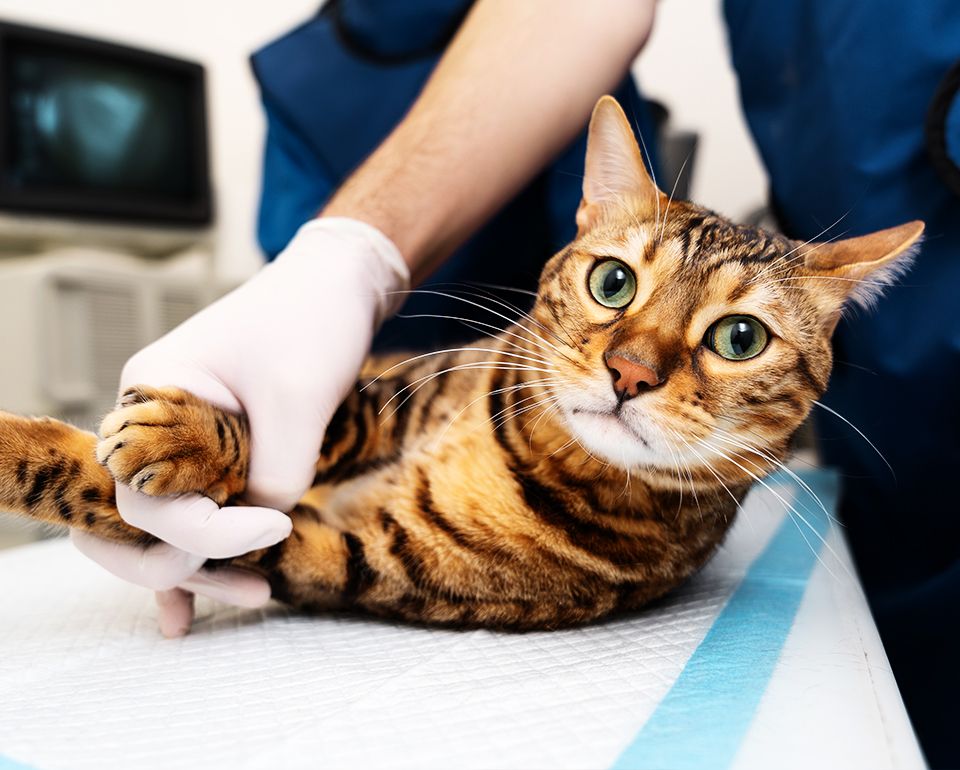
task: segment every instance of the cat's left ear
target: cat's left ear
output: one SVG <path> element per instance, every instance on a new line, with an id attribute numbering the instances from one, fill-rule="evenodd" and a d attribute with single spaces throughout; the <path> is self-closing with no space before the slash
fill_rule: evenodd
<path id="1" fill-rule="evenodd" d="M 803 271 L 811 280 L 806 282 L 822 308 L 826 331 L 831 334 L 839 319 L 843 306 L 850 302 L 869 308 L 882 294 L 884 289 L 896 281 L 910 266 L 917 252 L 925 224 L 921 221 L 913 221 L 905 224 L 866 235 L 827 243 L 809 243 L 798 249 L 803 258 Z"/>
<path id="2" fill-rule="evenodd" d="M 590 120 L 583 185 L 583 195 L 576 217 L 579 234 L 588 230 L 608 207 L 628 208 L 631 213 L 643 217 L 654 217 L 662 195 L 646 170 L 638 144 L 628 119 L 617 101 L 612 96 L 602 96 L 596 105 Z"/>

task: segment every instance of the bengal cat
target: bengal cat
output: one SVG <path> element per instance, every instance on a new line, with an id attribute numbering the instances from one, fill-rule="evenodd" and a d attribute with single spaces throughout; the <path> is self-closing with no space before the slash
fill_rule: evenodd
<path id="1" fill-rule="evenodd" d="M 924 225 L 917 221 L 871 235 L 828 243 L 802 243 L 733 222 L 693 204 L 668 199 L 648 176 L 625 115 L 614 100 L 604 96 L 592 115 L 577 238 L 545 264 L 533 309 L 496 335 L 462 349 L 418 356 L 394 365 L 373 362 L 334 416 L 319 454 L 315 484 L 293 511 L 293 535 L 275 546 L 218 563 L 245 567 L 266 576 L 277 599 L 299 608 L 354 607 L 377 615 L 452 626 L 539 629 L 576 625 L 640 606 L 672 589 L 704 564 L 721 541 L 748 489 L 786 457 L 791 437 L 826 386 L 832 365 L 830 337 L 846 302 L 867 303 L 909 263 Z M 59 422 L 0 414 L 0 507 L 51 523 L 75 527 L 112 540 L 149 546 L 154 538 L 122 522 L 115 507 L 114 480 L 153 496 L 201 491 L 219 504 L 243 499 L 249 448 L 247 422 L 176 388 L 128 390 L 95 436 Z M 489 301 L 491 310 L 507 317 L 511 305 Z"/>

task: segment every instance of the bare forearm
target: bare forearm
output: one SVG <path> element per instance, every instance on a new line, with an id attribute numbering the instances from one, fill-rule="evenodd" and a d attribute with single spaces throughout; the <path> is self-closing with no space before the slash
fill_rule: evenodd
<path id="1" fill-rule="evenodd" d="M 620 80 L 646 39 L 652 23 L 654 0 L 522 0 L 479 0 L 409 114 L 331 200 L 323 214 L 355 217 L 376 226 L 396 243 L 417 279 L 453 250 L 526 183 L 573 137 L 584 123 L 595 100 Z"/>

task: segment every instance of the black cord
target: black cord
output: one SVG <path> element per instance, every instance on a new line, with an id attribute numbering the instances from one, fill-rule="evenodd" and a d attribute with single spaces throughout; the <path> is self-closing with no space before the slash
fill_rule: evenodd
<path id="1" fill-rule="evenodd" d="M 955 100 L 960 99 L 960 60 L 950 68 L 938 87 L 928 109 L 925 124 L 926 144 L 931 163 L 949 189 L 960 196 L 960 167 L 955 159 L 951 157 L 947 145 L 946 122 L 951 106 Z M 955 149 L 960 153 L 960 147 Z M 960 109 L 959 102 L 956 109 Z"/>

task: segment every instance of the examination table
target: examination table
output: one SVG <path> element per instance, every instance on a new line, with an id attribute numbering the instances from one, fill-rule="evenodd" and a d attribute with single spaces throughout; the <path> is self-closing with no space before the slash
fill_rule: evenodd
<path id="1" fill-rule="evenodd" d="M 750 495 L 728 540 L 704 571 L 666 600 L 640 613 L 583 629 L 521 634 L 424 629 L 346 615 L 307 617 L 274 606 L 258 613 L 200 602 L 194 631 L 182 640 L 160 638 L 151 593 L 113 578 L 60 539 L 0 552 L 0 769 L 97 768 L 414 768 L 917 768 L 924 763 L 837 524 L 828 520 L 813 494 L 830 510 L 835 506 L 837 479 L 825 471 L 805 471 L 798 480 L 783 475 Z M 791 501 L 806 523 L 783 515 L 785 501 Z"/>

